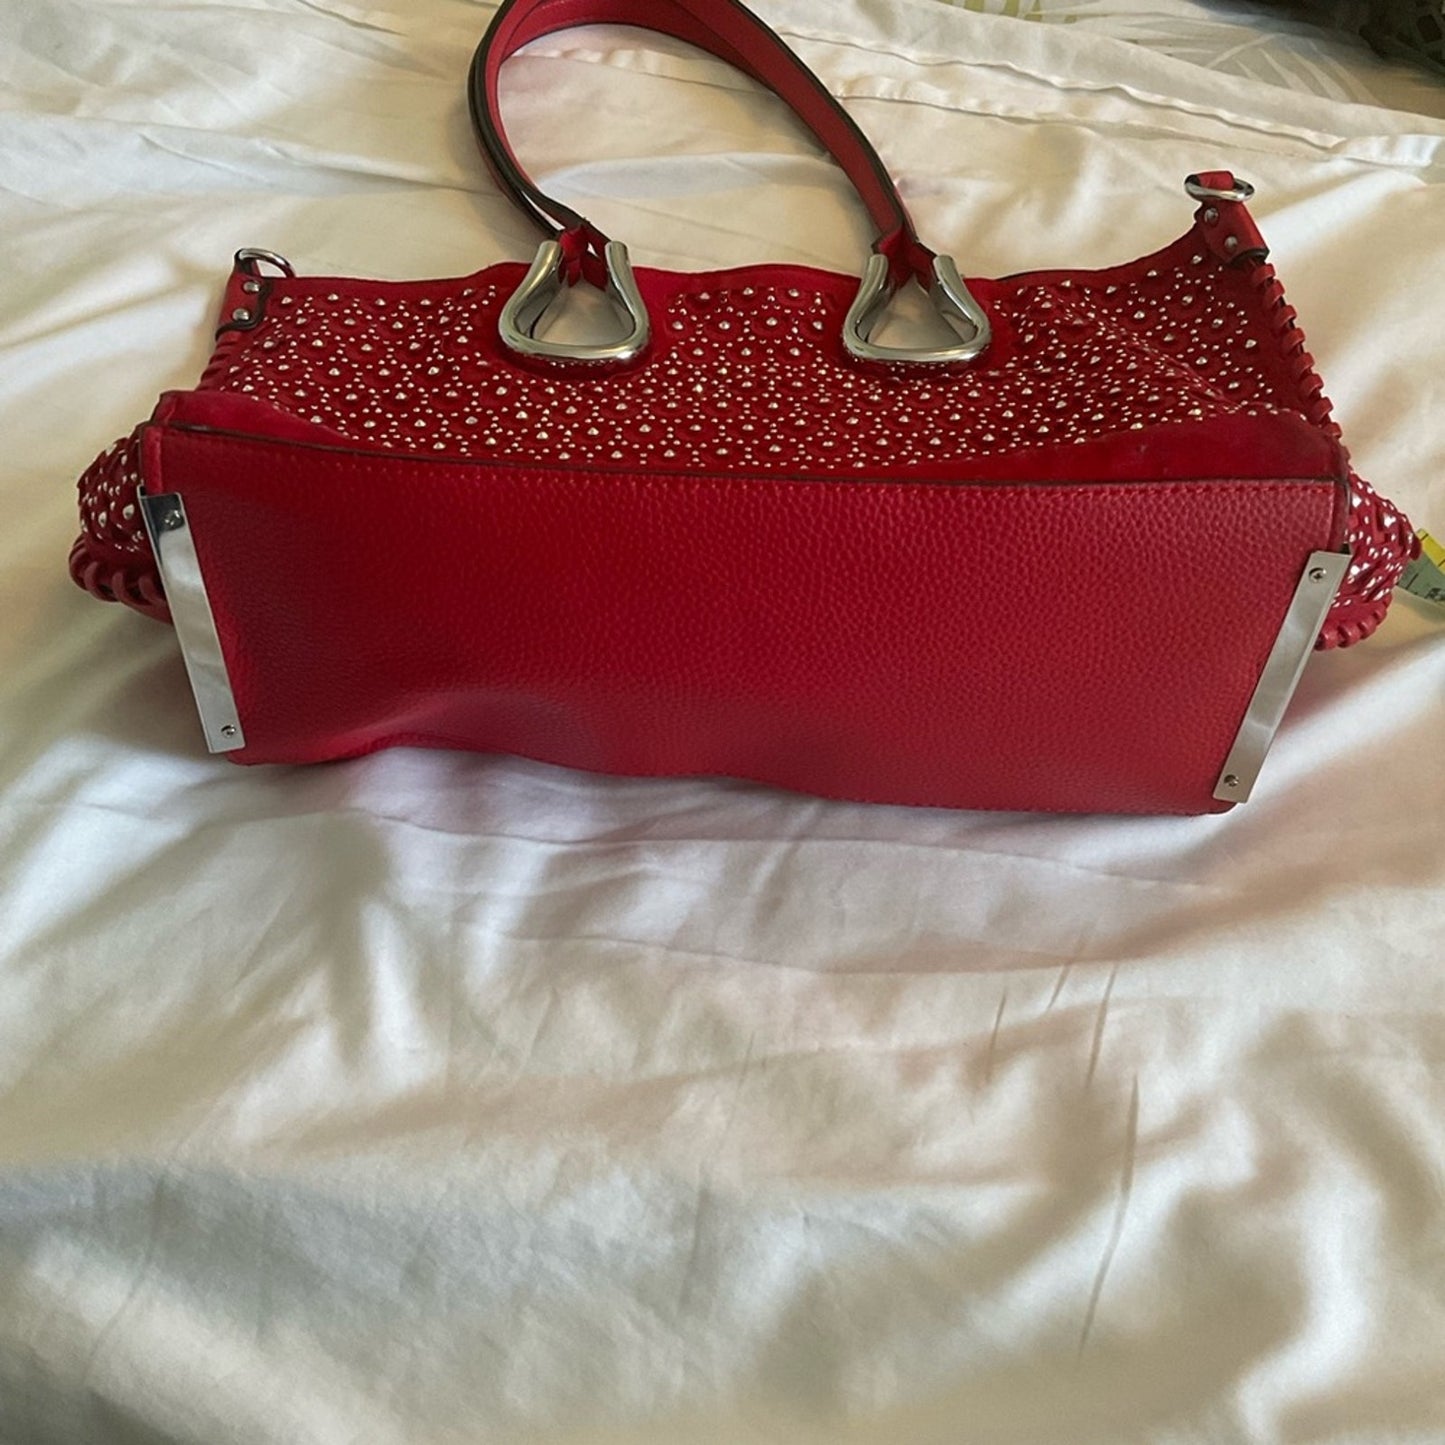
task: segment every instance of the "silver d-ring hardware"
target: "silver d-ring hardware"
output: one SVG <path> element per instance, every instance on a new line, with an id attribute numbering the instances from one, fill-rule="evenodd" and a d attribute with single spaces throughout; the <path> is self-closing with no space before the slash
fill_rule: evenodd
<path id="1" fill-rule="evenodd" d="M 295 277 L 294 269 L 286 258 L 272 251 L 263 248 L 247 247 L 239 250 L 235 253 L 234 260 L 235 265 L 254 274 L 259 274 L 259 263 L 267 263 L 278 269 L 285 277 Z"/>
<path id="2" fill-rule="evenodd" d="M 530 270 L 502 308 L 499 319 L 500 338 L 510 349 L 531 357 L 588 363 L 627 362 L 639 356 L 650 338 L 650 320 L 635 281 L 625 244 L 608 241 L 603 251 L 607 277 L 604 294 L 629 330 L 616 342 L 590 346 L 541 340 L 534 335 L 537 325 L 564 288 L 562 247 L 554 240 L 541 243 Z"/>
<path id="3" fill-rule="evenodd" d="M 1184 189 L 1189 196 L 1196 200 L 1214 199 L 1237 202 L 1247 200 L 1255 194 L 1255 188 L 1250 182 L 1236 178 L 1234 187 L 1230 189 L 1212 188 L 1204 185 L 1197 174 L 1191 174 L 1184 180 Z"/>
<path id="4" fill-rule="evenodd" d="M 881 346 L 870 339 L 871 333 L 895 294 L 888 258 L 876 251 L 868 258 L 856 296 L 844 320 L 843 335 L 846 350 L 857 359 L 879 362 L 934 363 L 971 362 L 989 346 L 992 334 L 989 318 L 962 280 L 952 259 L 943 255 L 933 257 L 933 280 L 928 293 L 937 312 L 962 338 L 956 346 L 933 348 L 897 348 Z"/>

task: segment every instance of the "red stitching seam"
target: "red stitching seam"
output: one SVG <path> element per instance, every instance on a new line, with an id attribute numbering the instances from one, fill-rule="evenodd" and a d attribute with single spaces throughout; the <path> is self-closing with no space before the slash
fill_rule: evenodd
<path id="1" fill-rule="evenodd" d="M 653 488 L 664 487 L 733 493 L 741 488 L 772 493 L 780 488 L 817 489 L 835 487 L 852 494 L 861 491 L 945 495 L 973 485 L 995 494 L 1014 492 L 1035 497 L 1046 490 L 1052 494 L 1136 496 L 1143 487 L 1155 492 L 1191 494 L 1203 490 L 1231 493 L 1245 493 L 1278 489 L 1280 481 L 1272 478 L 1223 480 L 1206 477 L 1165 481 L 1097 482 L 993 481 L 976 483 L 914 482 L 859 478 L 845 474 L 822 478 L 697 476 L 685 472 L 642 475 L 576 467 L 516 467 L 509 478 L 514 485 L 531 480 L 565 481 L 582 488 Z M 227 450 L 275 448 L 288 453 L 298 444 L 266 438 L 251 438 L 177 427 L 171 433 Z M 403 452 L 375 452 L 367 454 L 321 454 L 311 457 L 309 466 L 341 473 L 378 463 L 404 463 L 410 459 Z M 1331 477 L 1292 479 L 1290 485 L 1335 493 L 1339 484 Z M 424 459 L 439 467 L 452 466 L 486 469 L 486 460 Z"/>

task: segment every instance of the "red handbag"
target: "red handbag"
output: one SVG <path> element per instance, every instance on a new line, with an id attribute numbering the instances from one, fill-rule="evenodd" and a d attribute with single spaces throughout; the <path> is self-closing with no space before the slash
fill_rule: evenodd
<path id="1" fill-rule="evenodd" d="M 241 250 L 226 289 L 214 355 L 194 390 L 166 393 L 149 421 L 98 458 L 80 481 L 82 527 L 70 568 L 83 588 L 175 624 L 210 748 L 246 763 L 321 761 L 402 744 L 497 751 L 615 774 L 723 774 L 846 799 L 984 808 L 1193 813 L 1222 810 L 1246 798 L 1311 647 L 1351 644 L 1376 628 L 1417 542 L 1407 520 L 1351 472 L 1331 411 L 1246 203 L 1251 187 L 1220 170 L 1189 177 L 1195 224 L 1181 239 L 1132 265 L 965 280 L 919 240 L 881 161 L 841 107 L 776 35 L 734 0 L 507 0 L 475 56 L 469 88 L 480 142 L 500 185 L 548 235 L 531 265 L 502 263 L 462 278 L 402 283 L 298 276 L 271 252 Z M 689 275 L 630 266 L 626 250 L 526 179 L 497 120 L 497 76 L 506 57 L 531 39 L 582 22 L 620 22 L 676 36 L 729 61 L 785 99 L 851 177 L 879 232 L 862 278 L 774 264 Z M 610 300 L 622 334 L 602 345 L 569 346 L 538 334 L 555 301 L 584 279 Z M 874 339 L 892 295 L 915 280 L 956 337 L 948 346 L 900 351 Z"/>

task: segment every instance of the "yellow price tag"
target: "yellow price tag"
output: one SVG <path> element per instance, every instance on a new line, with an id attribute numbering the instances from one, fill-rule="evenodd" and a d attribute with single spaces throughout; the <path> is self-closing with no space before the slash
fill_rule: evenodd
<path id="1" fill-rule="evenodd" d="M 1420 531 L 1418 535 L 1421 546 L 1421 556 L 1409 564 L 1399 581 L 1399 587 L 1424 600 L 1445 606 L 1445 545 L 1426 532 Z"/>

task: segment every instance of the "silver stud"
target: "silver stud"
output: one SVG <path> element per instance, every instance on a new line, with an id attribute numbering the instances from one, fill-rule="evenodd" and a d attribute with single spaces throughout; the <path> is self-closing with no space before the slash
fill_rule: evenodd
<path id="1" fill-rule="evenodd" d="M 1226 251 L 1232 253 L 1237 250 L 1240 243 L 1237 236 L 1231 235 L 1225 238 L 1224 247 Z"/>
<path id="2" fill-rule="evenodd" d="M 242 288 L 243 292 L 250 294 L 257 294 L 261 289 L 261 283 L 253 279 L 243 281 Z"/>
<path id="3" fill-rule="evenodd" d="M 251 309 L 244 307 L 237 307 L 231 312 L 232 319 L 238 322 L 246 322 L 250 320 L 252 316 Z"/>
<path id="4" fill-rule="evenodd" d="M 1239 778 L 1234 774 L 1230 773 L 1225 775 L 1222 781 L 1225 787 L 1231 789 L 1235 789 L 1239 787 Z"/>

